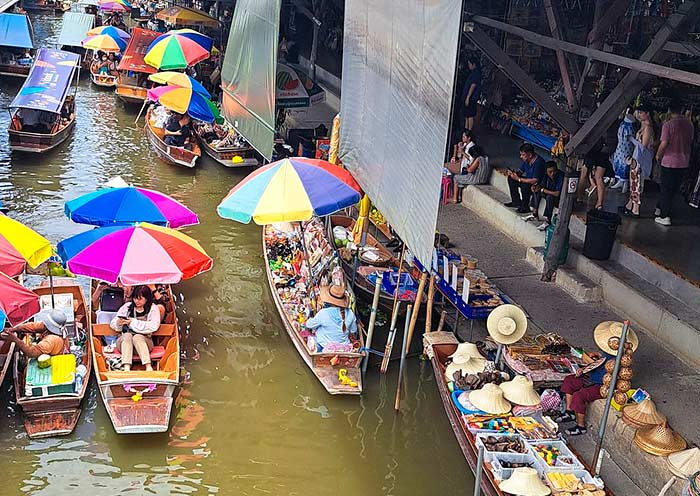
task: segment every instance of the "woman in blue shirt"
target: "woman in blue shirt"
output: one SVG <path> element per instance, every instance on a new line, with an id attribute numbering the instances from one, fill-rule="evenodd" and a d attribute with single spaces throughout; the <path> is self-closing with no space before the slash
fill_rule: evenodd
<path id="1" fill-rule="evenodd" d="M 351 345 L 350 334 L 357 335 L 357 324 L 355 316 L 352 310 L 348 308 L 348 299 L 344 285 L 334 284 L 321 288 L 320 299 L 325 305 L 317 314 L 306 322 L 306 327 L 315 332 L 316 351 L 320 352 L 331 343 L 339 345 Z"/>

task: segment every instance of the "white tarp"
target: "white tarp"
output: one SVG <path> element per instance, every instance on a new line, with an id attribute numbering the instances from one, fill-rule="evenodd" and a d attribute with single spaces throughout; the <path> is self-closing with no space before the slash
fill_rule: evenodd
<path id="1" fill-rule="evenodd" d="M 95 15 L 91 14 L 72 12 L 65 12 L 63 16 L 62 28 L 57 42 L 58 46 L 82 47 L 81 41 L 87 37 L 86 32 L 93 28 Z"/>
<path id="2" fill-rule="evenodd" d="M 426 266 L 430 266 L 438 211 L 444 153 L 448 136 L 449 120 L 460 26 L 462 0 L 417 0 L 410 2 L 400 2 L 396 0 L 346 1 L 343 49 L 343 76 L 342 80 L 340 158 L 411 251 Z"/>
<path id="3" fill-rule="evenodd" d="M 281 0 L 237 0 L 222 70 L 222 113 L 226 120 L 260 153 L 270 161 L 272 156 L 275 127 L 275 83 L 277 64 L 278 38 Z"/>

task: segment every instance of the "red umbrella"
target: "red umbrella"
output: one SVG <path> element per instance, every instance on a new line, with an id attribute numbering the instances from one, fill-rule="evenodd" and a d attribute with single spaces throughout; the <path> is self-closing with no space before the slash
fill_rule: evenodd
<path id="1" fill-rule="evenodd" d="M 11 278 L 4 274 L 0 273 L 0 328 L 4 327 L 5 318 L 14 326 L 23 322 L 40 312 L 39 298 L 34 292 L 22 286 Z"/>

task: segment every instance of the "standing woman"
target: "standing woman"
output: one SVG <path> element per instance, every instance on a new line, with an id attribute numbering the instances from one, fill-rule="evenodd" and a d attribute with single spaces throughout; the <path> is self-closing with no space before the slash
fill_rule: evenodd
<path id="1" fill-rule="evenodd" d="M 630 179 L 629 198 L 624 210 L 624 214 L 631 217 L 640 217 L 641 198 L 643 191 L 645 178 L 650 177 L 651 173 L 657 138 L 657 134 L 650 107 L 645 104 L 641 104 L 635 112 L 635 116 L 641 125 L 633 141 L 634 149 L 630 163 Z"/>
<path id="2" fill-rule="evenodd" d="M 135 349 L 146 371 L 152 371 L 150 352 L 154 347 L 151 334 L 158 330 L 161 322 L 161 314 L 158 305 L 155 305 L 152 290 L 147 286 L 137 286 L 132 289 L 131 301 L 124 304 L 110 323 L 110 327 L 121 334 L 116 343 L 121 352 L 121 358 L 125 371 L 131 370 L 134 349 Z"/>
<path id="3" fill-rule="evenodd" d="M 470 72 L 466 80 L 463 92 L 463 112 L 466 130 L 472 130 L 474 126 L 474 119 L 477 113 L 477 103 L 481 95 L 482 84 L 481 80 L 482 76 L 478 57 L 472 55 L 467 58 L 467 65 Z"/>

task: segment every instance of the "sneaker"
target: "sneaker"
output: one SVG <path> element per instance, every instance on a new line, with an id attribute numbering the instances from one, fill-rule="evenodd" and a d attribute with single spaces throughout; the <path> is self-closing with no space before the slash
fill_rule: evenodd
<path id="1" fill-rule="evenodd" d="M 522 206 L 516 209 L 516 213 L 522 214 L 526 213 L 530 213 L 530 209 L 526 207 L 522 207 Z"/>
<path id="2" fill-rule="evenodd" d="M 666 226 L 671 226 L 671 218 L 669 217 L 661 217 L 657 216 L 656 218 L 655 216 L 655 222 L 658 224 Z"/>
<path id="3" fill-rule="evenodd" d="M 609 186 L 609 189 L 620 189 L 624 187 L 624 185 L 625 181 L 619 180 L 614 180 L 612 185 Z"/>
<path id="4" fill-rule="evenodd" d="M 661 212 L 661 209 L 657 207 L 658 208 L 655 208 L 654 214 L 656 217 L 660 216 Z"/>
<path id="5" fill-rule="evenodd" d="M 505 206 L 509 208 L 520 208 L 520 204 L 511 201 L 511 202 L 504 203 L 504 207 Z"/>
<path id="6" fill-rule="evenodd" d="M 538 231 L 545 231 L 549 226 L 550 225 L 549 222 L 544 222 L 537 227 Z"/>
<path id="7" fill-rule="evenodd" d="M 537 218 L 531 213 L 530 213 L 527 215 L 520 218 L 525 222 L 528 222 L 532 220 L 536 220 Z"/>

